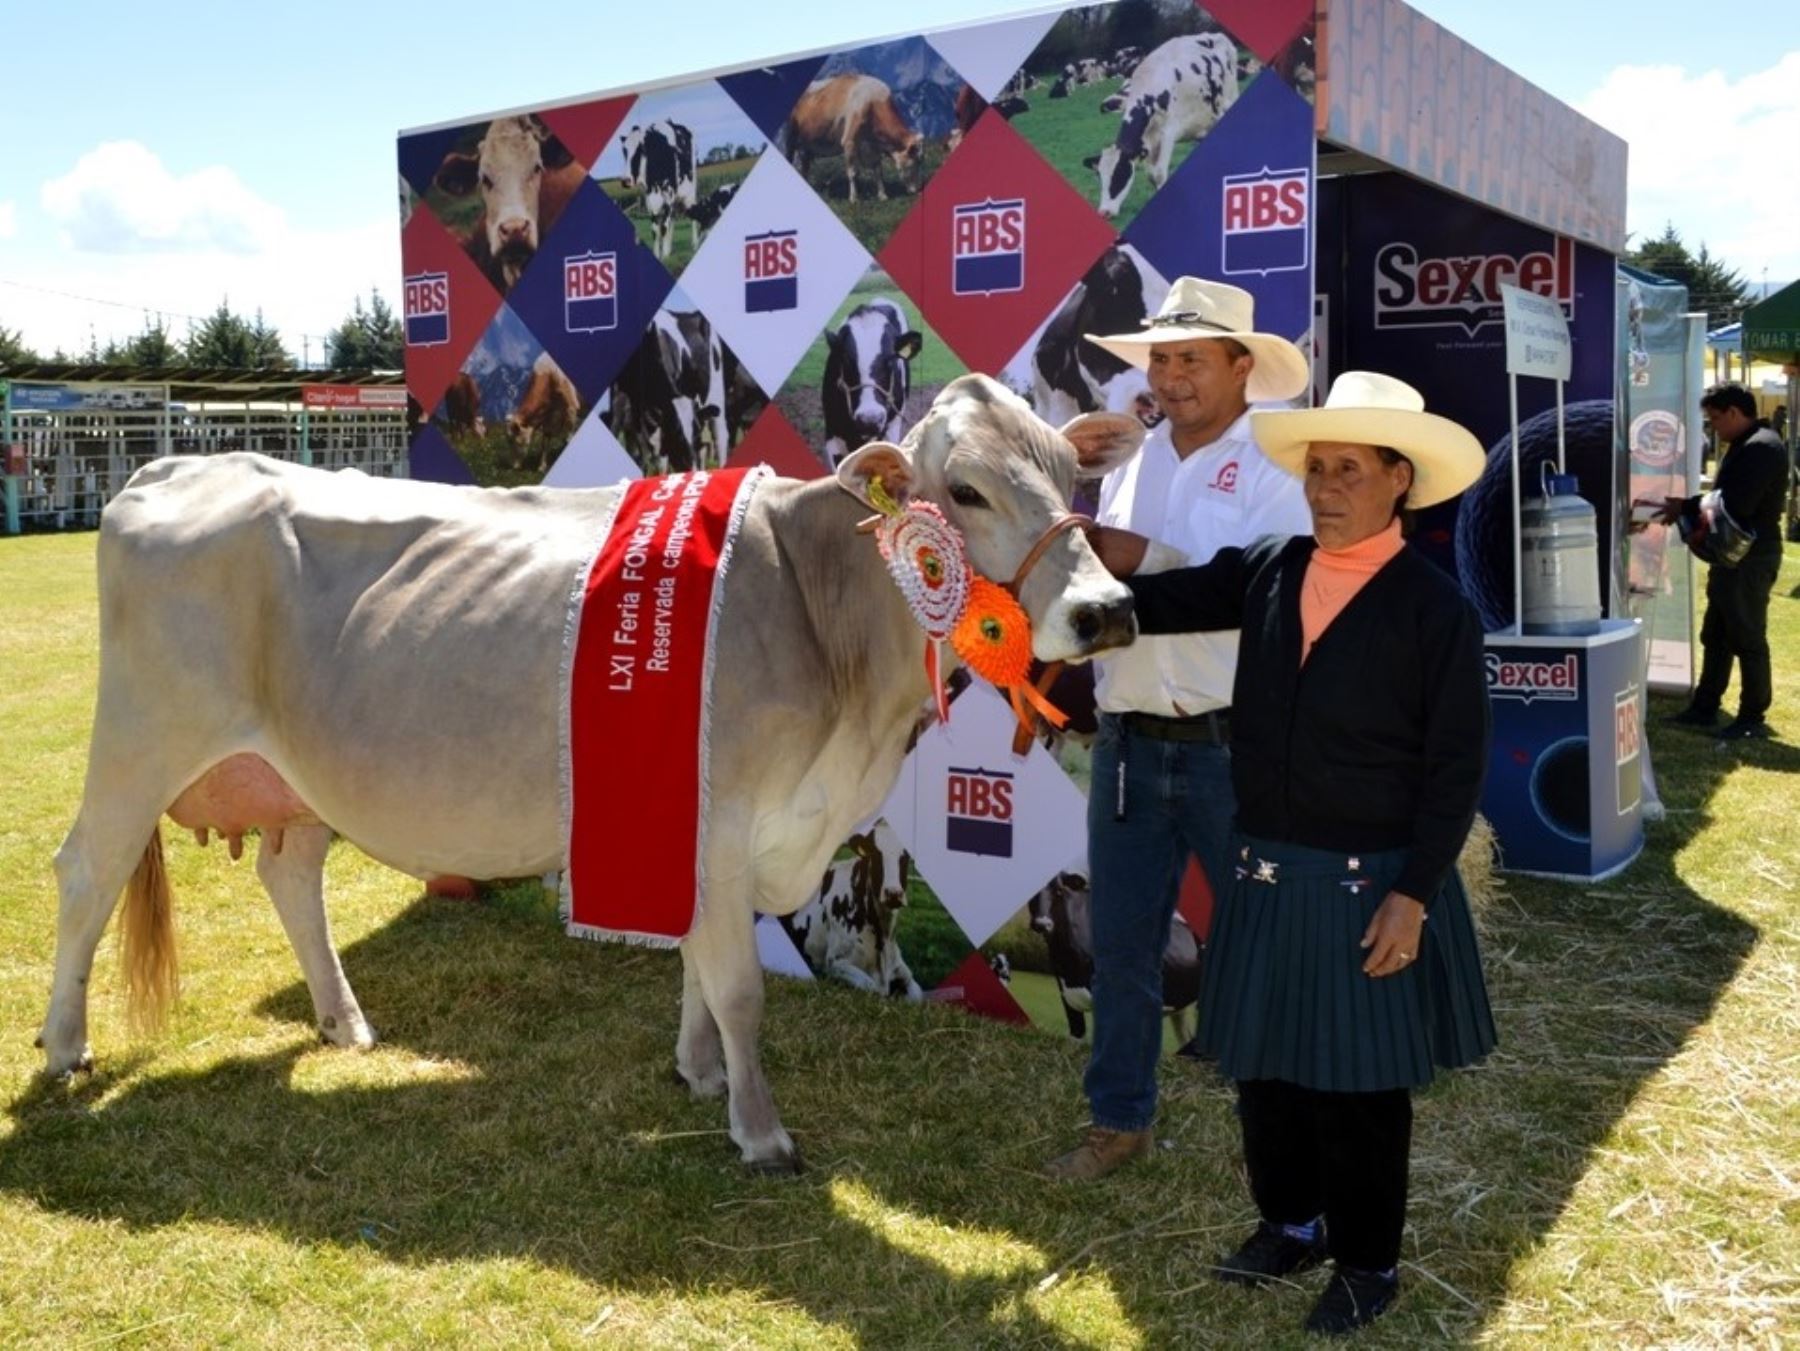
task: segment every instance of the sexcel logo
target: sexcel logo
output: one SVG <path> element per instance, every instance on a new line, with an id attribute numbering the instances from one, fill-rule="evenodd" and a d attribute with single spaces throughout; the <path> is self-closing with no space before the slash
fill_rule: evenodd
<path id="1" fill-rule="evenodd" d="M 426 272 L 405 277 L 403 283 L 403 306 L 406 344 L 417 347 L 441 345 L 449 342 L 448 272 Z"/>
<path id="2" fill-rule="evenodd" d="M 1023 199 L 996 201 L 990 198 L 983 202 L 959 205 L 953 208 L 952 235 L 953 294 L 960 295 L 1018 292 L 1024 288 L 1026 203 Z"/>
<path id="3" fill-rule="evenodd" d="M 1579 668 L 1577 656 L 1571 652 L 1551 661 L 1504 660 L 1499 653 L 1489 652 L 1486 656 L 1487 687 L 1490 698 L 1507 698 L 1529 703 L 1535 700 L 1572 701 L 1579 698 Z"/>
<path id="4" fill-rule="evenodd" d="M 1226 176 L 1223 180 L 1222 217 L 1222 271 L 1227 274 L 1267 274 L 1271 272 L 1306 269 L 1309 261 L 1309 178 L 1305 169 L 1271 170 L 1266 168 L 1255 174 Z"/>
<path id="5" fill-rule="evenodd" d="M 563 282 L 566 332 L 589 333 L 614 329 L 618 326 L 617 260 L 615 252 L 590 252 L 567 256 L 563 260 Z"/>
<path id="6" fill-rule="evenodd" d="M 798 230 L 790 229 L 746 237 L 744 242 L 743 263 L 746 313 L 763 313 L 796 309 L 798 304 Z"/>
<path id="7" fill-rule="evenodd" d="M 947 770 L 946 825 L 946 848 L 954 852 L 1010 858 L 1012 854 L 1013 777 L 1011 773 L 952 767 Z"/>
<path id="8" fill-rule="evenodd" d="M 1517 256 L 1498 254 L 1422 258 L 1411 243 L 1393 242 L 1376 252 L 1374 319 L 1376 328 L 1459 328 L 1472 337 L 1482 326 L 1504 319 L 1500 286 L 1505 283 L 1557 300 L 1566 316 L 1574 317 L 1574 272 L 1573 243 L 1568 237 L 1556 236 L 1552 252 L 1536 251 Z"/>

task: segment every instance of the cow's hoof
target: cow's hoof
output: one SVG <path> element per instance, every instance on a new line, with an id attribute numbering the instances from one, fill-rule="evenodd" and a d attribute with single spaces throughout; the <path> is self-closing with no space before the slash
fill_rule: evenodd
<path id="1" fill-rule="evenodd" d="M 53 1063 L 46 1067 L 46 1076 L 52 1080 L 68 1081 L 79 1075 L 92 1074 L 96 1065 L 90 1048 L 84 1047 L 72 1061 L 60 1065 Z"/>
<path id="2" fill-rule="evenodd" d="M 715 1100 L 725 1095 L 728 1085 L 727 1076 L 722 1066 L 708 1073 L 694 1077 L 683 1071 L 677 1061 L 674 1071 L 674 1080 L 687 1089 L 695 1101 Z"/>
<path id="3" fill-rule="evenodd" d="M 752 1173 L 769 1176 L 797 1176 L 805 1172 L 805 1165 L 798 1151 L 796 1150 L 787 1156 L 745 1161 L 745 1167 Z"/>
<path id="4" fill-rule="evenodd" d="M 322 1045 L 350 1050 L 361 1051 L 373 1048 L 380 1041 L 376 1030 L 360 1020 L 346 1027 L 335 1019 L 327 1018 L 319 1024 L 319 1040 Z"/>

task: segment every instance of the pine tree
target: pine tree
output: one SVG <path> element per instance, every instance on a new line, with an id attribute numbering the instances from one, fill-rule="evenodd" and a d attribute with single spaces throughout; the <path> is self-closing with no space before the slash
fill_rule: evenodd
<path id="1" fill-rule="evenodd" d="M 39 361 L 38 354 L 25 343 L 21 333 L 0 326 L 0 366 L 29 364 Z"/>
<path id="2" fill-rule="evenodd" d="M 404 334 L 401 322 L 378 291 L 372 291 L 366 309 L 360 296 L 355 298 L 352 311 L 327 338 L 326 353 L 328 365 L 340 370 L 401 369 L 403 362 Z"/>
<path id="3" fill-rule="evenodd" d="M 292 364 L 281 342 L 278 331 L 267 324 L 259 308 L 249 321 L 231 311 L 228 299 L 222 299 L 216 310 L 196 325 L 191 325 L 183 353 L 186 363 L 193 366 L 238 369 L 288 369 Z"/>
<path id="4" fill-rule="evenodd" d="M 1670 222 L 1661 236 L 1627 252 L 1623 260 L 1630 265 L 1682 284 L 1688 288 L 1688 302 L 1691 309 L 1706 311 L 1708 330 L 1738 321 L 1753 299 L 1741 274 L 1710 254 L 1703 241 L 1697 254 L 1690 253 L 1675 226 Z"/>

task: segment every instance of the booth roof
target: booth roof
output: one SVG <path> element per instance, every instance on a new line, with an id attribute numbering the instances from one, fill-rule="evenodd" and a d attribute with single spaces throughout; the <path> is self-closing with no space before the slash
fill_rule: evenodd
<path id="1" fill-rule="evenodd" d="M 1800 363 L 1800 281 L 1796 281 L 1748 309 L 1742 315 L 1744 346 L 1754 355 L 1785 363 Z"/>
<path id="2" fill-rule="evenodd" d="M 170 399 L 184 402 L 201 401 L 223 395 L 235 401 L 299 402 L 303 385 L 323 384 L 404 387 L 404 376 L 400 371 L 372 370 L 288 370 L 181 367 L 150 368 L 125 364 L 81 364 L 35 362 L 0 365 L 0 381 L 24 382 L 168 385 Z"/>

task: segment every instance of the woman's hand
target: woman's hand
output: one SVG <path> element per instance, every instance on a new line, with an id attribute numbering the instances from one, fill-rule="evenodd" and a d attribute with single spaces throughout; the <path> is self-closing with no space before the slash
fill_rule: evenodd
<path id="1" fill-rule="evenodd" d="M 1365 974 L 1378 978 L 1395 974 L 1416 960 L 1419 954 L 1426 909 L 1420 901 L 1398 892 L 1389 892 L 1377 910 L 1362 937 L 1360 946 L 1369 953 L 1362 967 Z"/>

